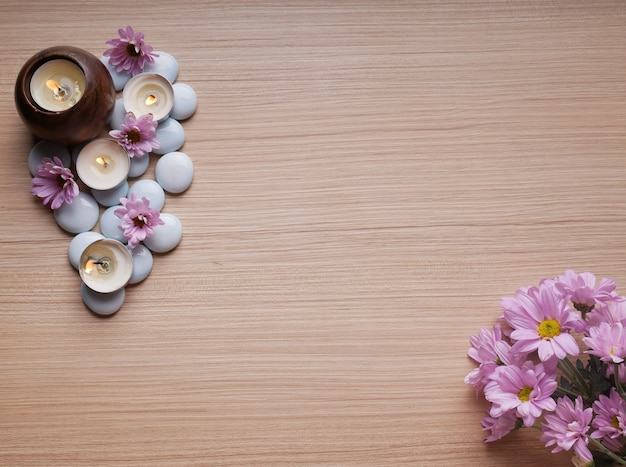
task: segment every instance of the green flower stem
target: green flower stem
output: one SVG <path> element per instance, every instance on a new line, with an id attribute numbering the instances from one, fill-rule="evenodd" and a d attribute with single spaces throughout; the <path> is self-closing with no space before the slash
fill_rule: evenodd
<path id="1" fill-rule="evenodd" d="M 582 394 L 585 399 L 591 399 L 591 390 L 589 386 L 573 363 L 567 358 L 564 358 L 558 361 L 558 366 L 569 378 Z"/>
<path id="2" fill-rule="evenodd" d="M 573 397 L 578 397 L 579 395 L 579 394 L 569 390 L 559 385 L 558 387 L 557 385 L 557 391 L 561 392 L 567 395 L 569 395 Z"/>
<path id="3" fill-rule="evenodd" d="M 587 436 L 587 437 L 591 444 L 598 448 L 602 452 L 613 460 L 620 465 L 626 465 L 626 459 L 620 457 L 613 452 L 608 449 L 604 445 L 594 438 Z"/>

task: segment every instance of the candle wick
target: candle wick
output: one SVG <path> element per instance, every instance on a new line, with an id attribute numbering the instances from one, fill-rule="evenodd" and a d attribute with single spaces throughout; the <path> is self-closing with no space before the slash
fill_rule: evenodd
<path id="1" fill-rule="evenodd" d="M 107 274 L 111 272 L 111 260 L 108 258 L 103 258 L 93 262 L 94 265 L 98 265 L 100 267 L 99 269 L 101 273 L 103 273 Z"/>
<path id="2" fill-rule="evenodd" d="M 66 86 L 60 84 L 53 80 L 47 80 L 45 84 L 52 92 L 55 99 L 60 100 L 67 100 L 69 93 L 69 88 Z"/>

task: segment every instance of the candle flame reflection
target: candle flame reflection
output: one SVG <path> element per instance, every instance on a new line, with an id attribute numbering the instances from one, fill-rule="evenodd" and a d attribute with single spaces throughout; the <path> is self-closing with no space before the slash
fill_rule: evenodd
<path id="1" fill-rule="evenodd" d="M 145 104 L 148 106 L 155 104 L 158 100 L 157 96 L 153 95 L 154 94 L 149 94 L 145 101 Z"/>

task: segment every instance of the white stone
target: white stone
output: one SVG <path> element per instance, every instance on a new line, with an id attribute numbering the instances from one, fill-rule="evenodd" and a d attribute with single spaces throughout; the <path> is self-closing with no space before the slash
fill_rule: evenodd
<path id="1" fill-rule="evenodd" d="M 182 224 L 176 216 L 168 213 L 161 213 L 160 218 L 164 221 L 164 225 L 158 225 L 154 228 L 152 236 L 146 238 L 143 242 L 152 252 L 159 253 L 164 253 L 172 250 L 180 243 L 182 236 Z"/>
<path id="2" fill-rule="evenodd" d="M 174 99 L 174 104 L 169 117 L 171 117 L 177 120 L 184 120 L 192 116 L 195 112 L 197 108 L 197 95 L 191 86 L 185 83 L 173 83 Z"/>
<path id="3" fill-rule="evenodd" d="M 65 230 L 75 234 L 88 231 L 94 227 L 98 221 L 99 213 L 99 206 L 96 200 L 88 193 L 80 192 L 73 200 L 71 204 L 64 204 L 54 211 L 54 217 L 58 225 Z"/>
<path id="4" fill-rule="evenodd" d="M 154 154 L 161 155 L 171 152 L 176 151 L 181 148 L 185 140 L 185 134 L 184 129 L 180 123 L 175 119 L 171 118 L 168 118 L 160 123 L 157 128 L 155 135 L 160 144 L 160 147 L 152 151 Z"/>
<path id="5" fill-rule="evenodd" d="M 102 316 L 108 316 L 117 312 L 123 305 L 125 298 L 125 287 L 110 293 L 102 293 L 92 290 L 83 283 L 81 284 L 81 294 L 84 304 L 93 312 Z"/>
<path id="6" fill-rule="evenodd" d="M 137 200 L 143 197 L 149 198 L 150 203 L 150 207 L 160 212 L 163 208 L 165 203 L 165 193 L 160 184 L 153 180 L 149 179 L 143 179 L 137 181 L 133 184 L 131 186 L 128 193 L 129 198 L 134 192 Z"/>
<path id="7" fill-rule="evenodd" d="M 155 171 L 156 181 L 162 186 L 165 191 L 172 193 L 181 193 L 188 189 L 192 182 L 194 171 L 192 160 L 183 152 L 170 152 L 160 157 L 156 164 Z"/>

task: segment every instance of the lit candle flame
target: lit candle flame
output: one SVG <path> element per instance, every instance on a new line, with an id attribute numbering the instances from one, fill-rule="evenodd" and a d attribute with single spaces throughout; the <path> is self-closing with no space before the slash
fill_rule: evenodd
<path id="1" fill-rule="evenodd" d="M 95 159 L 97 163 L 101 165 L 105 168 L 107 168 L 109 163 L 107 159 L 103 156 L 100 156 Z"/>
<path id="2" fill-rule="evenodd" d="M 96 263 L 97 265 L 97 262 L 93 260 L 89 259 L 85 264 L 84 271 L 90 275 L 93 270 Z"/>
<path id="3" fill-rule="evenodd" d="M 96 265 L 100 266 L 99 272 L 104 273 L 108 273 L 110 268 L 109 263 L 105 260 L 96 260 L 90 259 L 85 262 L 84 270 L 87 274 L 91 274 L 94 270 Z"/>
<path id="4" fill-rule="evenodd" d="M 46 81 L 46 87 L 51 90 L 53 94 L 56 99 L 63 99 L 66 97 L 67 93 L 65 89 L 58 83 L 55 81 L 50 79 Z"/>
<path id="5" fill-rule="evenodd" d="M 154 94 L 149 94 L 145 101 L 145 103 L 147 106 L 154 105 L 158 100 L 157 96 L 153 95 Z"/>

